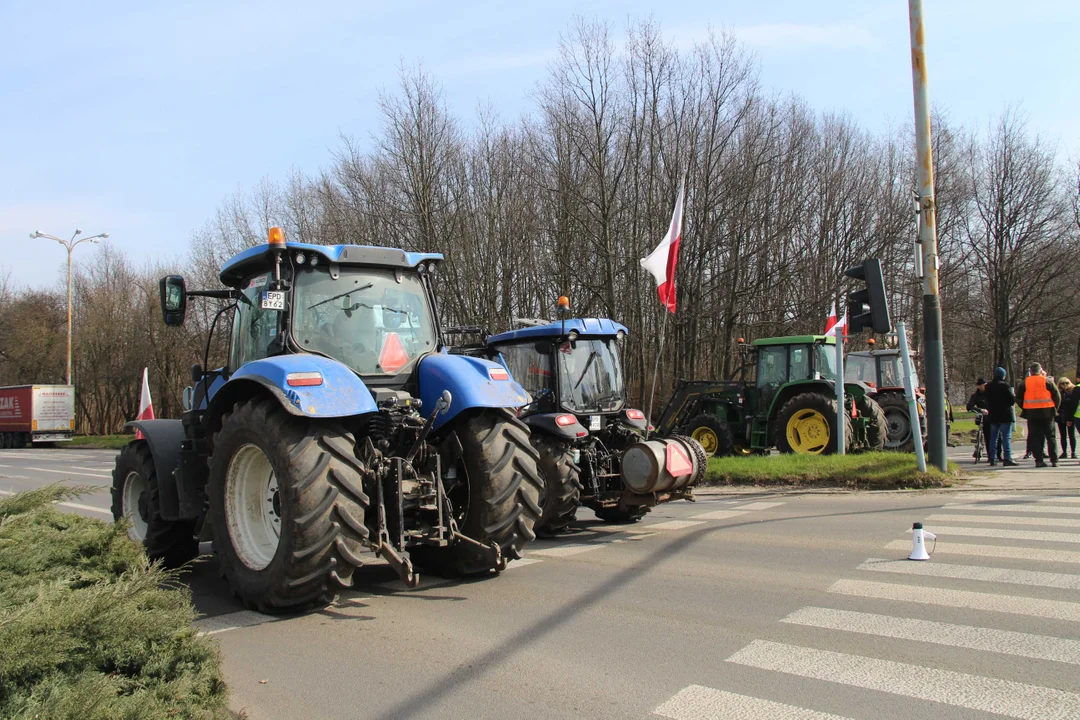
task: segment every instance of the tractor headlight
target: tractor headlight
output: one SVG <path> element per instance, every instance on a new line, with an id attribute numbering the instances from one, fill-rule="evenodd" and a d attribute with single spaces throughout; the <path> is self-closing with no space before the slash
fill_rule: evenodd
<path id="1" fill-rule="evenodd" d="M 305 263 L 306 259 L 305 255 L 302 253 L 297 253 L 295 256 L 295 262 L 301 265 Z"/>
<path id="2" fill-rule="evenodd" d="M 427 271 L 427 266 L 421 263 L 417 267 L 417 272 L 421 274 L 425 274 Z"/>

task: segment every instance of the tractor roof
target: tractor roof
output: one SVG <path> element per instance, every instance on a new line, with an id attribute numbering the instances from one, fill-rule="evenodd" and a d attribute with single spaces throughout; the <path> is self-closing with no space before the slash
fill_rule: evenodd
<path id="1" fill-rule="evenodd" d="M 871 350 L 847 352 L 846 355 L 851 356 L 860 356 L 875 357 L 879 356 L 886 357 L 898 356 L 900 352 L 898 348 L 880 348 Z"/>
<path id="2" fill-rule="evenodd" d="M 302 251 L 308 254 L 318 254 L 321 258 L 320 262 L 398 268 L 413 268 L 425 261 L 441 262 L 445 257 L 440 253 L 414 253 L 395 248 L 352 245 L 318 245 L 290 242 L 285 244 L 286 251 Z M 273 261 L 272 245 L 262 244 L 243 251 L 226 262 L 220 272 L 220 281 L 227 286 L 237 287 L 252 275 L 271 270 Z"/>
<path id="3" fill-rule="evenodd" d="M 835 336 L 811 335 L 806 335 L 802 336 L 795 336 L 768 338 L 763 338 L 752 341 L 755 347 L 763 346 L 782 345 L 810 344 L 822 342 L 828 345 L 835 345 Z"/>
<path id="4" fill-rule="evenodd" d="M 593 318 L 579 318 L 543 325 L 527 327 L 487 337 L 488 344 L 498 344 L 522 340 L 557 337 L 574 330 L 581 336 L 615 337 L 620 331 L 627 334 L 627 328 L 623 325 L 609 319 Z"/>

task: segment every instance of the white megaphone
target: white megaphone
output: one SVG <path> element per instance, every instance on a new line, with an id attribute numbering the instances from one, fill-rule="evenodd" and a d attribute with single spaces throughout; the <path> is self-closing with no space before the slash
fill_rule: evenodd
<path id="1" fill-rule="evenodd" d="M 936 536 L 934 534 L 924 530 L 921 522 L 915 522 L 912 527 L 913 537 L 913 546 L 912 551 L 908 558 L 910 560 L 929 560 L 930 556 L 925 549 L 925 539 L 936 540 Z"/>

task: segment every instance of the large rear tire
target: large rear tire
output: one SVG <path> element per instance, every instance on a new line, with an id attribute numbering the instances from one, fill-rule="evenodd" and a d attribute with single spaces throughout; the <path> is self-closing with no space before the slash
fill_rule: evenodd
<path id="1" fill-rule="evenodd" d="M 535 538 L 534 528 L 542 513 L 539 500 L 543 485 L 538 468 L 539 455 L 529 439 L 529 428 L 507 409 L 485 409 L 456 420 L 454 429 L 463 451 L 458 461 L 457 472 L 464 475 L 465 479 L 448 492 L 461 533 L 485 545 L 497 543 L 505 560 L 520 559 L 523 546 Z M 449 576 L 484 574 L 494 569 L 488 556 L 478 549 L 460 541 L 446 548 L 416 547 L 409 553 L 415 564 L 433 573 Z"/>
<path id="2" fill-rule="evenodd" d="M 855 403 L 860 416 L 865 417 L 867 422 L 866 435 L 867 446 L 859 449 L 869 451 L 884 451 L 888 432 L 888 422 L 882 407 L 874 398 L 865 395 L 856 399 Z"/>
<path id="3" fill-rule="evenodd" d="M 572 451 L 570 447 L 547 435 L 534 430 L 531 436 L 532 444 L 539 454 L 538 469 L 543 481 L 544 488 L 540 495 L 541 515 L 534 528 L 538 536 L 550 537 L 565 531 L 575 517 L 581 494 L 580 469 L 573 461 Z"/>
<path id="4" fill-rule="evenodd" d="M 117 457 L 113 472 L 112 499 L 112 511 L 115 521 L 126 518 L 129 524 L 129 536 L 137 542 L 143 544 L 150 559 L 161 561 L 165 567 L 176 568 L 193 559 L 198 554 L 198 540 L 194 537 L 196 521 L 165 521 L 160 514 L 158 479 L 155 466 L 148 443 L 144 440 L 137 440 L 126 444 Z"/>
<path id="5" fill-rule="evenodd" d="M 355 454 L 354 436 L 332 423 L 294 418 L 270 398 L 238 402 L 215 438 L 209 481 L 210 520 L 215 539 L 214 548 L 224 575 L 239 598 L 249 607 L 263 612 L 293 611 L 330 601 L 335 586 L 350 586 L 354 569 L 362 564 L 360 557 L 368 531 L 364 520 L 369 497 L 363 491 L 364 466 Z"/>
<path id="6" fill-rule="evenodd" d="M 732 432 L 727 422 L 712 415 L 702 414 L 696 417 L 687 425 L 683 434 L 692 438 L 700 444 L 708 457 L 723 457 L 733 453 L 734 441 Z"/>
<path id="7" fill-rule="evenodd" d="M 775 431 L 777 449 L 782 453 L 819 454 L 835 454 L 837 447 L 837 439 L 834 431 L 836 420 L 836 401 L 816 392 L 803 392 L 786 401 L 777 415 L 777 425 Z M 852 437 L 850 419 L 845 416 L 845 437 Z"/>
<path id="8" fill-rule="evenodd" d="M 886 421 L 887 432 L 884 449 L 902 452 L 914 452 L 914 439 L 907 401 L 901 393 L 893 392 L 886 392 L 876 395 L 875 399 L 884 413 Z"/>

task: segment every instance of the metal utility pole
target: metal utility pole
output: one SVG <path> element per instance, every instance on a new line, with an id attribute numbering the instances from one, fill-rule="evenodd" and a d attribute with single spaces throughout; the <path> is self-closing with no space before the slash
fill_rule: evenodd
<path id="1" fill-rule="evenodd" d="M 925 36 L 922 0 L 909 0 L 910 32 L 920 211 L 920 225 L 919 240 L 923 265 L 924 351 L 929 461 L 943 471 L 947 470 L 947 444 L 945 420 L 946 416 L 941 311 L 939 291 L 938 264 L 929 96 L 925 46 Z"/>
<path id="2" fill-rule="evenodd" d="M 834 385 L 837 403 L 836 424 L 836 433 L 837 439 L 836 454 L 844 456 L 846 440 L 845 435 L 846 417 L 844 384 L 843 333 L 836 332 L 835 356 L 836 368 Z"/>
<path id="3" fill-rule="evenodd" d="M 71 239 L 66 241 L 58 237 L 37 231 L 30 234 L 31 239 L 45 238 L 57 241 L 67 249 L 67 347 L 66 370 L 66 385 L 72 385 L 72 254 L 74 247 L 83 242 L 89 241 L 96 244 L 109 237 L 108 232 L 76 240 L 77 236 L 81 234 L 82 230 L 77 228 Z"/>

